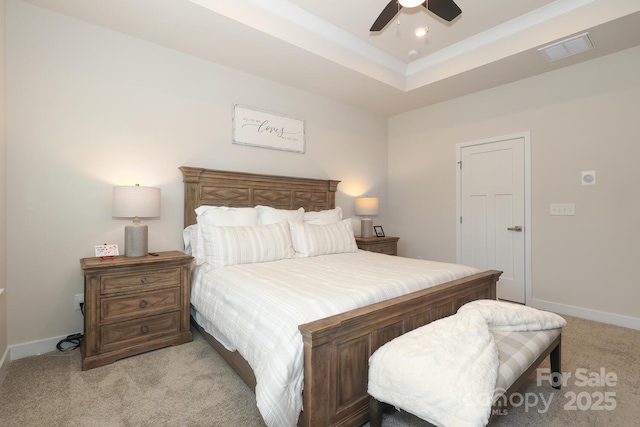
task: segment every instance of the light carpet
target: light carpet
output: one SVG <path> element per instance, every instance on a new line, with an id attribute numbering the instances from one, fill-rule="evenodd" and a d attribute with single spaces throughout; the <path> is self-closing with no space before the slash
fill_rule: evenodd
<path id="1" fill-rule="evenodd" d="M 264 426 L 256 407 L 254 394 L 196 331 L 191 343 L 159 350 L 121 360 L 113 364 L 84 372 L 80 370 L 79 350 L 49 353 L 11 362 L 0 388 L 0 426 L 196 426 L 255 427 Z M 640 331 L 564 316 L 569 322 L 563 333 L 562 356 L 562 371 L 571 373 L 561 391 L 553 389 L 547 383 L 537 384 L 537 372 L 531 375 L 529 383 L 511 397 L 511 406 L 496 406 L 489 426 L 527 427 L 532 426 L 637 426 L 640 415 Z M 431 425 L 401 411 L 385 415 L 383 426 L 388 427 L 422 427 Z M 548 368 L 548 359 L 539 368 Z"/>

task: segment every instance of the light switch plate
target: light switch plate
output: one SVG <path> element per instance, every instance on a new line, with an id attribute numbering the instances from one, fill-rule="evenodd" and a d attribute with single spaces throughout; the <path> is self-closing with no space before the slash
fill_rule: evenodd
<path id="1" fill-rule="evenodd" d="M 550 206 L 550 215 L 555 216 L 575 216 L 575 203 L 551 203 Z"/>

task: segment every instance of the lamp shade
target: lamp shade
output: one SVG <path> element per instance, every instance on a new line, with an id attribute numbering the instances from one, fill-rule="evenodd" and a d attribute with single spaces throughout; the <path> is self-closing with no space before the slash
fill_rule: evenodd
<path id="1" fill-rule="evenodd" d="M 112 217 L 138 217 L 155 218 L 160 216 L 160 196 L 161 192 L 160 188 L 140 186 L 136 184 L 135 186 L 117 186 L 113 187 L 112 211 Z"/>
<path id="2" fill-rule="evenodd" d="M 371 215 L 373 216 L 378 215 L 379 209 L 379 202 L 378 198 L 372 197 L 366 197 L 362 198 L 356 198 L 355 203 L 355 215 L 367 216 Z"/>

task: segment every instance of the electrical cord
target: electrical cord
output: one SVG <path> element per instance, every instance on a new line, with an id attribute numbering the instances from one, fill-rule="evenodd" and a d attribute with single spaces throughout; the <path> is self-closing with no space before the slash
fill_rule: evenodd
<path id="1" fill-rule="evenodd" d="M 83 338 L 83 333 L 76 333 L 68 336 L 57 343 L 56 347 L 58 350 L 63 352 L 73 350 L 79 347 Z M 84 303 L 80 303 L 80 309 L 83 316 L 84 316 Z"/>
<path id="2" fill-rule="evenodd" d="M 68 351 L 75 349 L 79 347 L 83 337 L 83 333 L 73 334 L 68 336 L 60 341 L 56 346 L 58 350 L 63 352 Z"/>

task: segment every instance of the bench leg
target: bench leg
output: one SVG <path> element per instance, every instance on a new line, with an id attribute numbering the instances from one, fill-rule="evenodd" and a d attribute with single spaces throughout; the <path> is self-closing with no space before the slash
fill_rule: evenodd
<path id="1" fill-rule="evenodd" d="M 557 385 L 551 385 L 556 389 L 560 389 L 562 384 L 561 357 L 561 340 L 556 347 L 551 351 L 550 355 L 550 359 L 551 371 L 554 374 L 558 374 L 553 376 Z"/>
<path id="2" fill-rule="evenodd" d="M 374 398 L 370 397 L 369 401 L 370 409 L 370 427 L 382 427 L 383 409 L 383 403 Z"/>

